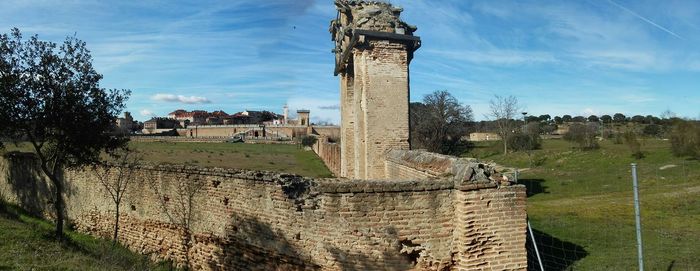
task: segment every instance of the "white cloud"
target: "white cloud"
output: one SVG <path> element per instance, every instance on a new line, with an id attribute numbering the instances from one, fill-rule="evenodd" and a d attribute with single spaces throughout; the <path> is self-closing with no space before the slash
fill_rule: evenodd
<path id="1" fill-rule="evenodd" d="M 167 94 L 158 93 L 151 97 L 152 100 L 164 102 L 177 102 L 189 104 L 201 104 L 212 103 L 209 99 L 205 97 L 195 96 L 190 96 Z"/>
<path id="2" fill-rule="evenodd" d="M 144 117 L 148 118 L 156 116 L 157 115 L 153 112 L 147 109 L 142 109 L 144 110 L 140 110 L 139 112 L 142 117 Z"/>

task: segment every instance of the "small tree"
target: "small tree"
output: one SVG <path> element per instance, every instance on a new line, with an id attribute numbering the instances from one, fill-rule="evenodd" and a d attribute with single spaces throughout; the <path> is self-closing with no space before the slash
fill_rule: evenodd
<path id="1" fill-rule="evenodd" d="M 555 116 L 554 119 L 555 124 L 562 124 L 563 122 L 563 118 L 558 116 Z"/>
<path id="2" fill-rule="evenodd" d="M 646 118 L 643 116 L 639 115 L 635 115 L 629 119 L 633 122 L 638 123 L 636 124 L 641 124 L 646 122 Z"/>
<path id="3" fill-rule="evenodd" d="M 625 115 L 621 113 L 617 113 L 613 115 L 613 121 L 617 123 L 623 123 L 627 120 Z"/>
<path id="4" fill-rule="evenodd" d="M 0 112 L 4 125 L 2 131 L 7 137 L 26 139 L 31 145 L 39 161 L 41 170 L 51 182 L 55 193 L 53 201 L 56 220 L 56 236 L 60 241 L 63 236 L 64 212 L 62 171 L 66 168 L 75 168 L 91 164 L 99 160 L 100 153 L 104 150 L 123 146 L 126 140 L 114 138 L 111 134 L 116 117 L 124 107 L 124 102 L 130 92 L 126 90 L 106 90 L 99 85 L 102 76 L 93 69 L 91 56 L 84 42 L 73 37 L 68 37 L 59 48 L 55 43 L 38 40 L 38 36 L 33 36 L 28 40 L 23 40 L 20 31 L 15 28 L 11 34 L 0 35 Z"/>
<path id="5" fill-rule="evenodd" d="M 573 118 L 572 119 L 573 122 L 581 123 L 586 122 L 586 118 L 582 116 L 577 116 Z"/>
<path id="6" fill-rule="evenodd" d="M 516 122 L 512 119 L 518 114 L 519 108 L 517 98 L 513 96 L 503 97 L 496 94 L 495 99 L 490 100 L 490 112 L 489 116 L 493 119 L 497 126 L 499 136 L 502 138 L 504 155 L 508 154 L 508 139 L 514 132 Z"/>
<path id="7" fill-rule="evenodd" d="M 589 150 L 596 149 L 599 147 L 598 143 L 596 139 L 597 129 L 595 123 L 584 124 L 578 123 L 574 123 L 569 127 L 569 131 L 564 135 L 564 139 L 570 141 L 577 143 L 582 150 Z"/>
<path id="8" fill-rule="evenodd" d="M 139 164 L 142 160 L 142 156 L 135 151 L 127 148 L 123 148 L 111 153 L 109 161 L 104 161 L 98 164 L 94 165 L 93 169 L 101 184 L 107 191 L 115 206 L 115 217 L 113 233 L 113 245 L 117 243 L 120 218 L 120 209 L 122 200 L 134 178 L 133 174 Z"/>
<path id="9" fill-rule="evenodd" d="M 562 121 L 565 122 L 572 122 L 572 118 L 573 120 L 572 116 L 568 115 L 563 115 L 562 117 Z"/>
<path id="10" fill-rule="evenodd" d="M 605 123 L 611 123 L 612 121 L 612 117 L 608 115 L 604 115 L 600 117 L 600 120 L 604 121 L 602 122 Z"/>

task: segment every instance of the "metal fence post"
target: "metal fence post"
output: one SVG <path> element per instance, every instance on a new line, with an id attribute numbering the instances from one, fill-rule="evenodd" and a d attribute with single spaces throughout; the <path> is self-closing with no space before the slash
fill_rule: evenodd
<path id="1" fill-rule="evenodd" d="M 527 228 L 530 234 L 530 236 L 535 252 L 539 266 L 541 271 L 544 271 L 544 266 L 543 266 L 540 254 L 535 240 L 534 233 L 533 233 L 528 217 L 527 222 Z"/>
<path id="2" fill-rule="evenodd" d="M 637 170 L 637 166 L 636 162 L 631 164 L 633 181 L 634 199 L 635 212 L 636 228 L 637 244 L 638 252 L 638 260 L 639 270 L 642 271 L 644 270 L 643 263 L 643 256 L 642 241 L 641 230 L 640 213 L 639 202 L 638 187 Z"/>

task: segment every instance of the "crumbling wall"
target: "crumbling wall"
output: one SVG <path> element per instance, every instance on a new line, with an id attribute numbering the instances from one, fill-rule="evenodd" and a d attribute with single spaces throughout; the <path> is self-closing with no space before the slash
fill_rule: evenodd
<path id="1" fill-rule="evenodd" d="M 172 166 L 142 166 L 136 172 L 134 181 L 123 202 L 119 241 L 130 249 L 160 259 L 169 259 L 184 265 L 187 261 L 194 270 L 454 270 L 469 266 L 488 266 L 521 269 L 525 267 L 524 246 L 524 188 L 520 186 L 500 186 L 495 183 L 457 182 L 449 178 L 430 180 L 379 180 L 311 179 L 279 173 Z M 65 172 L 67 217 L 76 230 L 108 238 L 111 234 L 114 207 L 90 168 Z M 0 191 L 11 194 L 21 192 L 38 197 L 38 202 L 49 202 L 45 194 L 37 189 L 47 183 L 35 172 L 29 172 L 23 182 L 34 182 L 38 185 L 19 185 L 11 180 L 16 174 L 9 168 L 30 164 L 31 157 L 23 156 L 10 163 L 7 159 L 0 160 Z M 192 201 L 193 224 L 185 229 L 172 221 L 171 216 L 176 216 L 181 196 L 176 188 L 183 183 L 195 183 L 199 189 Z M 9 201 L 25 206 L 33 202 L 24 202 L 18 197 L 4 197 Z M 192 241 L 183 245 L 188 230 Z M 512 265 L 495 265 L 504 261 L 504 256 Z M 17 172 L 27 171 L 24 166 Z"/>

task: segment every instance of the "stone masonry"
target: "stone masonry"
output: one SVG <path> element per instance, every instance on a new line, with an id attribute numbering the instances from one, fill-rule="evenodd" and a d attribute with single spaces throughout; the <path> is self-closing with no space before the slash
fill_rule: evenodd
<path id="1" fill-rule="evenodd" d="M 416 28 L 403 22 L 399 18 L 401 10 L 386 3 L 376 2 L 335 0 L 338 13 L 337 19 L 332 21 L 330 30 L 336 45 L 334 51 L 336 55 L 335 75 L 340 75 L 341 104 L 341 177 L 365 179 L 384 179 L 384 156 L 390 150 L 409 150 L 409 122 L 408 118 L 409 90 L 409 64 L 413 56 L 413 52 L 420 46 L 420 39 L 412 35 Z"/>
<path id="2" fill-rule="evenodd" d="M 424 172 L 413 176 L 407 171 L 402 173 L 405 177 L 388 180 L 311 179 L 293 175 L 267 172 L 174 166 L 141 166 L 134 173 L 135 178 L 123 201 L 119 242 L 134 251 L 149 255 L 155 259 L 169 259 L 183 266 L 187 261 L 193 270 L 524 270 L 526 266 L 525 247 L 525 190 L 523 186 L 510 184 L 489 165 L 460 159 L 443 161 L 444 157 L 414 151 L 393 151 L 386 167 L 414 167 L 414 172 Z M 67 219 L 78 231 L 109 238 L 113 223 L 114 206 L 98 181 L 93 168 L 65 171 Z M 5 201 L 17 204 L 39 215 L 51 215 L 51 186 L 42 176 L 32 156 L 13 154 L 0 160 L 0 196 Z M 190 206 L 181 204 L 186 201 L 181 192 L 184 184 L 193 184 L 197 189 Z M 191 228 L 184 227 L 172 219 L 188 209 L 193 218 Z M 443 176 L 439 178 L 428 176 L 426 172 Z M 400 172 L 399 168 L 390 171 Z"/>

